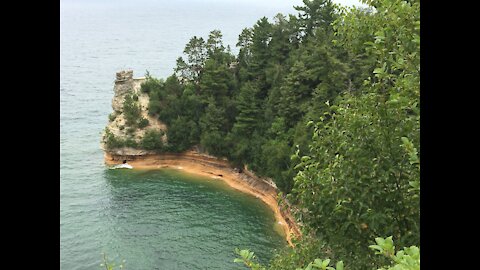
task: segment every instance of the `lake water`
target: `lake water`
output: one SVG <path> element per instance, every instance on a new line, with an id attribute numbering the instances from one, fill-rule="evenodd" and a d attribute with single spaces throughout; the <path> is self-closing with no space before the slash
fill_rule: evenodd
<path id="1" fill-rule="evenodd" d="M 172 171 L 108 170 L 103 163 L 103 154 L 99 145 L 101 132 L 107 123 L 111 107 L 115 72 L 128 68 L 134 70 L 134 76 L 143 76 L 147 69 L 154 77 L 165 77 L 172 74 L 176 58 L 180 56 L 188 40 L 195 35 L 206 38 L 212 29 L 222 30 L 225 44 L 234 47 L 241 29 L 252 26 L 262 16 L 273 17 L 277 12 L 294 13 L 293 7 L 302 1 L 241 1 L 225 0 L 135 1 L 61 0 L 60 29 L 61 41 L 60 66 L 60 268 L 65 270 L 76 269 L 100 269 L 103 251 L 110 259 L 120 263 L 125 258 L 126 269 L 242 269 L 233 263 L 235 247 L 249 248 L 265 261 L 270 258 L 272 251 L 285 245 L 283 237 L 275 231 L 273 213 L 257 199 L 237 192 L 218 182 L 185 175 Z"/>

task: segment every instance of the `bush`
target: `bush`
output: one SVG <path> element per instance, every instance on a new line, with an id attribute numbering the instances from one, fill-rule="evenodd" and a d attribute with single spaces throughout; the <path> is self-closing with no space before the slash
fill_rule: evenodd
<path id="1" fill-rule="evenodd" d="M 134 127 L 136 126 L 138 121 L 141 116 L 141 110 L 139 105 L 138 104 L 134 99 L 132 95 L 127 95 L 125 98 L 123 105 L 123 111 L 125 118 L 127 126 Z"/>
<path id="2" fill-rule="evenodd" d="M 149 125 L 149 123 L 148 119 L 143 118 L 139 121 L 138 126 L 139 128 L 143 128 Z"/>
<path id="3" fill-rule="evenodd" d="M 157 131 L 153 130 L 148 130 L 145 134 L 141 142 L 140 141 L 140 145 L 143 149 L 150 150 L 162 150 L 163 146 L 162 136 L 165 134 L 162 132 Z"/>
<path id="4" fill-rule="evenodd" d="M 126 147 L 136 148 L 138 147 L 138 143 L 132 138 L 127 138 L 129 139 L 126 139 L 125 143 L 124 143 Z"/>
<path id="5" fill-rule="evenodd" d="M 109 116 L 109 121 L 112 122 L 116 119 L 117 116 L 116 113 L 111 113 Z"/>
<path id="6" fill-rule="evenodd" d="M 130 128 L 127 128 L 126 132 L 128 132 L 126 133 L 132 135 L 135 131 L 136 129 L 132 127 L 128 127 Z"/>
<path id="7" fill-rule="evenodd" d="M 169 126 L 167 131 L 168 143 L 168 150 L 174 152 L 181 152 L 191 148 L 194 144 L 198 143 L 199 138 L 199 129 L 197 124 L 193 121 L 185 117 L 177 117 Z"/>
<path id="8" fill-rule="evenodd" d="M 407 247 L 395 253 L 395 246 L 391 236 L 384 239 L 379 237 L 375 238 L 377 245 L 369 245 L 370 249 L 376 250 L 375 254 L 382 255 L 387 259 L 378 270 L 420 270 L 420 250 L 418 247 L 414 246 Z M 284 268 L 285 265 L 270 265 L 268 269 L 272 270 L 285 269 L 308 270 L 320 269 L 325 270 L 344 270 L 344 265 L 343 261 L 337 261 L 335 267 L 329 266 L 331 261 L 330 259 L 321 260 L 317 258 L 312 261 L 312 259 L 302 257 L 297 259 L 297 263 L 296 266 L 288 266 Z M 249 268 L 255 270 L 266 270 L 267 268 L 257 263 L 257 259 L 254 253 L 247 250 L 243 250 L 235 249 L 235 251 L 240 257 L 234 259 L 234 262 L 243 264 Z M 311 262 L 304 268 L 298 268 L 302 265 L 309 261 Z"/>
<path id="9" fill-rule="evenodd" d="M 163 80 L 159 80 L 152 77 L 147 74 L 146 75 L 146 81 L 141 84 L 141 90 L 144 94 L 145 93 L 149 94 L 153 92 L 157 92 L 163 88 Z"/>
<path id="10" fill-rule="evenodd" d="M 105 144 L 107 149 L 111 149 L 123 147 L 125 144 L 126 143 L 122 140 L 118 138 L 116 138 L 114 134 L 110 132 L 111 131 L 107 128 L 106 127 L 105 132 L 104 138 Z"/>

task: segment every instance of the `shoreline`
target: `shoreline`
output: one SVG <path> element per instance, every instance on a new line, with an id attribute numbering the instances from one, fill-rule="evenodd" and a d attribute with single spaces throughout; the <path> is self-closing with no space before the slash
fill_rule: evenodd
<path id="1" fill-rule="evenodd" d="M 179 170 L 187 173 L 206 177 L 222 181 L 232 188 L 244 193 L 254 196 L 264 202 L 274 213 L 276 223 L 280 225 L 283 229 L 284 235 L 289 246 L 294 247 L 292 240 L 292 236 L 297 237 L 301 236 L 300 230 L 289 212 L 282 212 L 277 202 L 277 189 L 266 181 L 259 178 L 247 171 L 241 173 L 234 171 L 229 164 L 228 161 L 205 155 L 192 151 L 180 154 L 158 154 L 144 155 L 136 157 L 129 156 L 125 157 L 114 155 L 105 152 L 104 158 L 107 165 L 114 165 L 122 163 L 122 159 L 126 159 L 128 163 L 135 169 L 150 169 L 154 170 L 159 169 L 166 168 Z"/>

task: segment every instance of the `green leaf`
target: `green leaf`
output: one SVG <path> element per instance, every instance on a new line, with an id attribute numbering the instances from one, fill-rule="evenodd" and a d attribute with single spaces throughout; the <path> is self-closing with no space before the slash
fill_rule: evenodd
<path id="1" fill-rule="evenodd" d="M 319 267 L 323 266 L 322 265 L 322 260 L 320 259 L 315 259 L 313 265 Z"/>
<path id="2" fill-rule="evenodd" d="M 373 72 L 375 74 L 383 74 L 384 72 L 383 68 L 375 68 Z"/>
<path id="3" fill-rule="evenodd" d="M 385 239 L 380 237 L 376 237 L 378 238 L 375 238 L 376 243 L 380 246 L 383 246 L 385 242 Z"/>
<path id="4" fill-rule="evenodd" d="M 324 269 L 329 265 L 330 261 L 330 259 L 327 259 L 323 261 L 322 264 L 322 268 Z"/>

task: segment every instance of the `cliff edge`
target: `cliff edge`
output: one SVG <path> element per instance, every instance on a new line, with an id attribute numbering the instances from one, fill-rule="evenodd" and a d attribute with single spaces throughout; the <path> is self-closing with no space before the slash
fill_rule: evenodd
<path id="1" fill-rule="evenodd" d="M 157 140 L 164 144 L 167 140 L 166 133 L 167 127 L 155 116 L 149 114 L 149 94 L 141 92 L 141 85 L 147 78 L 133 78 L 133 70 L 117 72 L 114 88 L 114 96 L 112 100 L 113 113 L 109 117 L 109 121 L 103 133 L 101 147 L 105 151 L 105 164 L 110 165 L 120 164 L 125 160 L 135 168 L 146 169 L 172 168 L 221 180 L 227 183 L 231 187 L 259 198 L 271 208 L 275 215 L 278 224 L 283 228 L 284 234 L 289 245 L 293 247 L 292 238 L 301 238 L 301 230 L 290 212 L 291 206 L 284 198 L 278 198 L 278 190 L 275 184 L 271 179 L 258 177 L 246 168 L 239 169 L 234 167 L 225 159 L 214 157 L 194 149 L 181 153 L 168 153 L 145 149 L 144 139 L 149 135 L 150 140 Z"/>
<path id="2" fill-rule="evenodd" d="M 116 73 L 116 79 L 114 85 L 114 95 L 112 101 L 112 106 L 113 112 L 109 117 L 109 121 L 103 133 L 101 144 L 101 148 L 106 152 L 111 154 L 131 156 L 138 156 L 156 153 L 154 151 L 142 149 L 141 144 L 143 138 L 148 131 L 155 131 L 162 134 L 162 141 L 166 141 L 166 135 L 164 135 L 167 128 L 157 117 L 148 114 L 149 98 L 148 94 L 141 91 L 141 84 L 146 81 L 146 77 L 137 78 L 133 78 L 133 71 L 128 70 L 122 71 Z"/>

